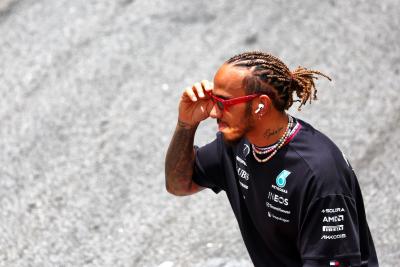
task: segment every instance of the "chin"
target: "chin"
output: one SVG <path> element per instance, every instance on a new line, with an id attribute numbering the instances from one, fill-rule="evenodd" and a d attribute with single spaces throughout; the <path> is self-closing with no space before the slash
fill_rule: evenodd
<path id="1" fill-rule="evenodd" d="M 236 134 L 230 133 L 226 133 L 223 131 L 221 131 L 222 135 L 223 135 L 223 139 L 224 143 L 225 143 L 230 146 L 234 146 L 237 145 L 244 136 L 244 133 L 234 133 Z"/>

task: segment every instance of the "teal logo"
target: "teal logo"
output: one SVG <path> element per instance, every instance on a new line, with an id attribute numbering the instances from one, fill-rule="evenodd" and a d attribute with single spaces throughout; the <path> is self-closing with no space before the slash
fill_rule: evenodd
<path id="1" fill-rule="evenodd" d="M 291 173 L 290 171 L 284 170 L 276 177 L 276 184 L 277 186 L 282 188 L 285 187 L 286 183 L 286 179 Z"/>

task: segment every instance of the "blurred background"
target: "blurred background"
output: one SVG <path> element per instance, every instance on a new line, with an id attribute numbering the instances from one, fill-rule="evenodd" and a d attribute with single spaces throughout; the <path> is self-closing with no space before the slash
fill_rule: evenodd
<path id="1" fill-rule="evenodd" d="M 252 266 L 225 194 L 207 190 L 190 197 L 174 197 L 164 190 L 164 156 L 176 123 L 178 101 L 183 88 L 203 79 L 212 80 L 216 69 L 228 58 L 243 51 L 260 50 L 279 56 L 292 70 L 299 65 L 324 72 L 334 78 L 331 83 L 322 78 L 317 84 L 319 100 L 307 105 L 298 113 L 295 106 L 290 113 L 307 121 L 329 136 L 347 155 L 356 171 L 363 191 L 366 210 L 381 266 L 397 266 L 400 259 L 400 165 L 399 160 L 400 90 L 400 2 L 396 0 L 318 1 L 241 0 L 188 1 L 134 0 L 93 1 L 63 0 L 0 0 L 0 266 L 146 266 L 167 267 L 188 266 L 227 267 Z M 217 130 L 215 121 L 209 120 L 202 124 L 196 137 L 196 144 L 201 145 L 211 141 Z"/>

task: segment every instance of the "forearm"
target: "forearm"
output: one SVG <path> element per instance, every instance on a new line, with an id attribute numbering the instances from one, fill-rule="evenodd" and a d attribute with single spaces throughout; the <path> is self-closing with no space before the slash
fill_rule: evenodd
<path id="1" fill-rule="evenodd" d="M 198 125 L 192 126 L 179 121 L 177 125 L 166 155 L 165 167 L 166 187 L 167 191 L 175 195 L 186 195 L 193 194 L 201 189 L 192 181 L 192 177 L 195 157 L 193 146 L 195 133 Z"/>

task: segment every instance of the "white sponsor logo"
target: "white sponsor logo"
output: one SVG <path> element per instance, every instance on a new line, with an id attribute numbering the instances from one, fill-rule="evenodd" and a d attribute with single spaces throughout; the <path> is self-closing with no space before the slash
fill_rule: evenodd
<path id="1" fill-rule="evenodd" d="M 286 219 L 276 216 L 272 213 L 268 211 L 268 217 L 271 217 L 272 218 L 286 223 L 289 222 L 289 221 L 290 220 Z"/>
<path id="2" fill-rule="evenodd" d="M 269 192 L 268 193 L 268 199 L 275 201 L 277 203 L 282 204 L 286 206 L 289 204 L 288 199 L 286 198 L 284 198 L 276 194 Z"/>
<path id="3" fill-rule="evenodd" d="M 333 226 L 322 226 L 322 231 L 325 232 L 333 232 L 342 231 L 344 229 L 344 225 L 337 225 Z"/>
<path id="4" fill-rule="evenodd" d="M 338 215 L 336 216 L 326 216 L 323 218 L 323 222 L 340 222 L 344 220 L 344 215 Z"/>
<path id="5" fill-rule="evenodd" d="M 246 189 L 248 189 L 248 185 L 245 184 L 239 181 L 239 184 Z"/>
<path id="6" fill-rule="evenodd" d="M 331 239 L 342 239 L 346 238 L 346 234 L 340 234 L 336 235 L 324 235 L 320 238 L 322 239 L 326 239 L 324 240 Z"/>
<path id="7" fill-rule="evenodd" d="M 286 190 L 275 185 L 271 185 L 272 188 L 276 190 L 287 194 L 287 190 Z"/>
<path id="8" fill-rule="evenodd" d="M 284 210 L 280 208 L 275 206 L 268 202 L 266 202 L 266 205 L 267 207 L 275 210 L 286 214 L 290 214 L 291 212 L 287 210 Z"/>
<path id="9" fill-rule="evenodd" d="M 244 170 L 240 168 L 239 169 L 238 167 L 237 172 L 239 176 L 240 177 L 246 180 L 249 180 L 249 174 Z"/>
<path id="10" fill-rule="evenodd" d="M 242 164 L 246 166 L 247 166 L 246 162 L 242 159 L 240 157 L 236 156 L 236 160 Z"/>
<path id="11" fill-rule="evenodd" d="M 244 157 L 247 157 L 250 152 L 250 148 L 248 144 L 245 144 L 244 146 L 243 153 Z"/>
<path id="12" fill-rule="evenodd" d="M 334 208 L 332 209 L 322 209 L 321 212 L 324 213 L 336 213 L 345 212 L 344 208 Z"/>

